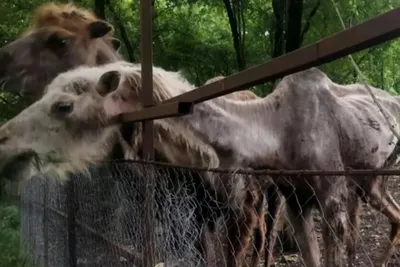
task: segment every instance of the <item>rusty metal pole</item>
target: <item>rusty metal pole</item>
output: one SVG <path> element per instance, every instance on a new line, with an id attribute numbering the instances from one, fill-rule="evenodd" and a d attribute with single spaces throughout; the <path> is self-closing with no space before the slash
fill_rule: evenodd
<path id="1" fill-rule="evenodd" d="M 141 49 L 142 88 L 141 99 L 144 107 L 148 107 L 153 105 L 153 95 L 152 48 L 152 1 L 148 0 L 140 0 L 140 9 Z M 145 205 L 144 228 L 144 237 L 143 242 L 144 248 L 143 267 L 153 267 L 155 264 L 155 253 L 154 230 L 154 204 L 154 177 L 151 172 L 147 176 L 145 192 Z M 154 142 L 153 138 L 154 134 L 153 127 L 153 121 L 145 121 L 143 124 L 143 158 L 147 160 L 154 160 Z"/>

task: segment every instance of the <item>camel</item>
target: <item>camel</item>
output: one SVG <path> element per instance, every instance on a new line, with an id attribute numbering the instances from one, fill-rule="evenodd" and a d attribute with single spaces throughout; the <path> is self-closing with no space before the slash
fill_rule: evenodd
<path id="1" fill-rule="evenodd" d="M 1 169 L 6 171 L 17 164 L 20 171 L 27 170 L 31 171 L 28 164 L 24 166 L 27 159 L 32 155 L 31 151 L 38 155 L 38 159 L 42 162 L 40 170 L 45 173 L 52 170 L 56 171 L 59 177 L 64 177 L 68 173 L 84 172 L 91 165 L 109 158 L 115 142 L 121 143 L 118 127 L 109 125 L 108 121 L 114 117 L 116 108 L 127 108 L 123 105 L 111 107 L 108 96 L 112 93 L 109 85 L 117 85 L 114 75 L 107 73 L 100 76 L 98 71 L 94 72 L 90 70 L 82 72 L 80 77 L 75 77 L 71 80 L 70 73 L 75 73 L 76 69 L 59 75 L 52 83 L 48 85 L 43 98 L 37 101 L 14 118 L 3 125 L 0 131 Z M 258 190 L 252 182 L 238 175 L 234 184 L 230 177 L 225 175 L 219 178 L 203 178 L 204 184 L 212 184 L 211 188 L 216 190 L 216 194 L 223 189 L 229 192 L 222 200 L 217 198 L 216 203 L 233 203 L 229 207 L 227 213 L 228 237 L 233 245 L 226 254 L 227 261 L 226 266 L 242 266 L 246 251 L 250 245 L 250 239 L 257 225 L 257 219 L 262 213 L 263 196 L 252 194 Z M 220 166 L 218 157 L 213 148 L 199 139 L 190 142 L 186 140 L 197 135 L 174 120 L 156 121 L 156 149 L 164 160 L 180 164 L 187 164 L 189 159 L 191 163 L 201 167 L 213 167 Z M 26 147 L 20 150 L 6 140 L 12 140 L 10 129 L 27 119 L 27 126 L 34 126 L 38 131 L 32 130 L 25 133 L 30 135 L 25 143 L 20 141 L 18 145 L 33 144 L 29 139 L 43 130 L 49 134 L 48 138 L 42 139 L 31 148 Z M 125 157 L 136 154 L 132 149 L 138 145 L 131 146 L 131 140 L 123 140 L 122 145 Z M 211 216 L 223 212 L 222 208 L 214 208 L 214 211 L 202 211 Z M 46 113 L 37 112 L 37 120 L 30 118 L 31 111 L 39 108 Z M 194 154 L 188 152 L 199 147 L 204 147 L 201 152 Z M 206 217 L 202 219 L 212 224 L 216 219 Z M 80 99 L 72 105 L 67 104 L 71 99 Z M 133 134 L 121 133 L 121 136 L 137 136 Z M 88 88 L 94 81 L 98 85 Z M 21 134 L 24 130 L 18 127 Z M 30 177 L 32 173 L 23 176 Z M 9 149 L 15 151 L 10 154 Z M 177 144 L 178 139 L 182 144 Z M 77 134 L 81 137 L 76 139 Z"/>
<path id="2" fill-rule="evenodd" d="M 359 217 L 361 205 L 360 199 L 364 202 L 369 203 L 373 208 L 382 213 L 391 221 L 390 242 L 387 249 L 388 253 L 384 255 L 382 261 L 384 266 L 387 266 L 390 256 L 392 244 L 397 244 L 396 238 L 400 231 L 400 208 L 386 187 L 388 177 L 378 176 L 373 177 L 353 177 L 350 186 L 355 195 L 350 198 L 349 203 L 349 214 L 350 224 L 352 225 L 347 242 L 348 266 L 354 266 L 356 251 L 356 242 L 358 238 L 360 221 Z M 358 84 L 339 85 L 332 83 L 330 88 L 335 95 L 354 102 L 371 101 L 371 97 L 364 85 Z M 380 102 L 383 101 L 385 106 L 397 106 L 400 101 L 400 97 L 391 95 L 386 91 L 370 86 L 369 86 Z M 270 261 L 272 254 L 265 254 L 266 266 L 270 266 Z M 210 83 L 224 78 L 223 76 L 219 76 L 207 81 Z M 268 230 L 276 226 L 270 220 Z M 273 245 L 267 249 L 270 251 L 273 249 Z M 268 212 L 273 215 L 273 209 Z M 283 220 L 283 228 L 286 227 Z M 273 195 L 272 192 L 267 195 Z"/>
<path id="3" fill-rule="evenodd" d="M 351 223 L 358 229 L 359 219 L 359 199 L 360 197 L 365 201 L 370 203 L 376 209 L 382 212 L 391 222 L 392 228 L 390 236 L 391 241 L 388 245 L 387 253 L 383 257 L 383 265 L 386 266 L 391 252 L 389 248 L 392 244 L 396 244 L 399 232 L 400 208 L 388 191 L 383 185 L 386 183 L 387 177 L 353 177 L 350 187 L 352 191 L 356 190 L 355 201 L 352 197 L 349 201 L 349 205 Z M 378 131 L 389 130 L 385 122 L 378 109 L 372 101 L 370 96 L 366 90 L 362 85 L 358 84 L 343 86 L 333 83 L 326 75 L 319 71 L 313 69 L 313 76 L 318 78 L 317 83 L 326 83 L 335 96 L 340 97 L 342 102 L 349 106 L 358 107 L 363 111 L 368 113 L 375 112 L 374 116 L 369 114 L 365 119 L 357 114 L 357 117 L 361 117 L 364 121 L 369 120 L 368 126 Z M 396 125 L 399 105 L 399 101 L 386 92 L 373 87 L 374 93 L 380 101 L 384 103 L 384 107 L 391 117 L 391 119 Z M 355 240 L 358 233 L 352 230 L 350 239 L 348 239 L 349 254 L 349 265 L 353 265 L 355 254 Z M 374 165 L 363 162 L 357 164 L 351 161 L 346 165 L 353 168 L 372 168 L 381 167 L 383 163 Z M 388 142 L 390 147 L 394 147 L 396 141 Z M 387 154 L 382 158 L 387 159 Z M 382 139 L 382 137 L 378 136 L 376 138 Z M 376 120 L 377 115 L 380 120 Z M 389 145 L 383 144 L 387 147 Z"/>
<path id="4" fill-rule="evenodd" d="M 393 254 L 393 246 L 398 245 L 398 237 L 400 233 L 400 207 L 391 194 L 387 187 L 388 176 L 368 176 L 366 177 L 351 177 L 353 178 L 350 184 L 352 195 L 349 201 L 349 217 L 351 226 L 351 230 L 347 242 L 347 247 L 349 260 L 348 265 L 353 266 L 355 261 L 356 249 L 360 224 L 360 214 L 361 204 L 360 200 L 371 205 L 375 209 L 385 215 L 388 219 L 391 225 L 390 237 L 390 242 L 387 246 L 387 253 L 382 256 L 382 266 L 387 266 L 391 255 Z M 354 103 L 359 102 L 361 106 L 364 101 L 370 102 L 372 99 L 365 85 L 359 84 L 339 85 L 332 83 L 331 89 L 337 96 L 342 98 L 347 101 Z M 391 122 L 394 126 L 398 124 L 397 107 L 400 102 L 400 97 L 394 96 L 383 90 L 369 86 L 378 101 L 384 106 L 386 111 L 393 116 Z"/>
<path id="5" fill-rule="evenodd" d="M 389 130 L 373 102 L 366 99 L 355 100 L 336 96 L 330 88 L 335 85 L 322 71 L 314 68 L 286 76 L 271 95 L 256 101 L 234 101 L 227 98 L 218 98 L 196 105 L 192 115 L 171 119 L 191 127 L 219 153 L 230 151 L 231 158 L 220 158 L 220 166 L 247 166 L 251 168 L 300 169 L 315 169 L 319 170 L 353 168 L 377 168 L 382 166 L 392 151 L 396 140 Z M 285 179 L 275 179 L 275 182 L 286 199 L 288 211 L 300 248 L 303 259 L 307 266 L 320 266 L 320 258 L 312 220 L 311 211 L 314 206 L 324 213 L 326 221 L 323 226 L 323 237 L 325 245 L 324 258 L 326 266 L 341 266 L 343 261 L 342 254 L 347 230 L 346 217 L 348 180 L 344 177 L 289 177 Z M 140 68 L 127 63 L 122 62 L 110 64 L 120 71 L 115 77 L 121 77 L 118 88 L 105 98 L 104 107 L 110 107 L 111 116 L 142 109 L 138 101 L 140 90 Z M 154 94 L 155 100 L 161 102 L 160 95 L 164 95 L 167 90 L 171 96 L 190 90 L 188 84 L 171 76 L 162 78 L 163 87 L 157 86 Z M 394 120 L 400 109 L 400 105 L 393 99 L 387 109 Z M 153 79 L 161 81 L 162 71 L 155 73 Z M 74 72 L 78 75 L 84 70 L 79 69 Z M 294 115 L 297 125 L 291 124 Z M 107 70 L 102 66 L 101 74 Z M 289 143 L 282 140 L 292 140 Z M 323 149 L 329 145 L 329 150 Z M 220 136 L 220 132 L 227 133 Z"/>
<path id="6" fill-rule="evenodd" d="M 0 58 L 2 65 L 0 69 L 0 84 L 3 91 L 22 95 L 31 102 L 38 100 L 42 95 L 45 86 L 59 73 L 80 65 L 87 65 L 91 66 L 114 62 L 122 58 L 117 51 L 120 46 L 120 41 L 112 36 L 114 27 L 105 21 L 99 19 L 90 11 L 79 8 L 72 4 L 58 4 L 48 3 L 40 6 L 34 12 L 31 27 L 16 40 L 3 47 Z"/>
<path id="7" fill-rule="evenodd" d="M 264 255 L 264 265 L 268 267 L 273 263 L 273 255 L 277 234 L 279 235 L 281 240 L 285 240 L 288 244 L 283 245 L 283 250 L 288 249 L 293 249 L 295 245 L 294 237 L 285 217 L 283 197 L 274 185 L 274 183 L 268 183 L 267 187 L 262 189 L 268 198 L 267 208 L 268 206 L 268 216 L 264 217 L 267 222 L 260 222 L 259 229 L 266 229 L 263 233 L 265 235 L 266 245 Z M 249 90 L 243 90 L 222 96 L 233 100 L 244 101 L 256 99 L 261 99 L 256 94 Z M 219 81 L 225 78 L 224 76 L 217 76 L 206 81 L 204 85 Z"/>
<path id="8" fill-rule="evenodd" d="M 81 65 L 94 66 L 116 61 L 121 59 L 118 50 L 120 46 L 120 41 L 112 36 L 113 28 L 110 24 L 97 18 L 93 13 L 88 10 L 78 7 L 73 4 L 56 4 L 50 3 L 41 6 L 35 10 L 31 27 L 15 41 L 0 49 L 0 59 L 2 63 L 0 70 L 0 83 L 2 90 L 22 95 L 33 103 L 43 96 L 45 86 L 60 73 Z M 119 142 L 125 151 L 129 151 L 129 146 L 121 137 Z M 171 163 L 182 163 L 177 160 Z"/>
<path id="9" fill-rule="evenodd" d="M 94 66 L 118 61 L 123 58 L 118 52 L 121 45 L 120 39 L 113 37 L 114 29 L 111 24 L 98 18 L 94 13 L 84 8 L 80 8 L 72 3 L 65 4 L 45 3 L 34 10 L 31 26 L 14 41 L 1 48 L 0 59 L 1 64 L 0 71 L 0 86 L 2 91 L 21 95 L 33 102 L 41 98 L 45 86 L 60 73 L 81 65 Z"/>

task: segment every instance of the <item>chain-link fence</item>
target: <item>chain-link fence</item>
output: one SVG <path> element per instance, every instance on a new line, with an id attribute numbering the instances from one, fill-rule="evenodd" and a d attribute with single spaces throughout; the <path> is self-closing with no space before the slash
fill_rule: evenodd
<path id="1" fill-rule="evenodd" d="M 288 218 L 288 204 L 292 198 L 305 199 L 304 203 L 315 201 L 317 196 L 305 191 L 297 191 L 289 198 L 282 198 L 276 186 L 295 185 L 298 178 L 271 177 L 261 174 L 226 173 L 130 162 L 112 163 L 90 170 L 89 174 L 73 176 L 70 180 L 62 182 L 56 177 L 35 177 L 24 182 L 21 189 L 21 240 L 30 259 L 38 266 L 64 267 L 79 266 L 113 267 L 124 266 L 142 266 L 144 246 L 143 235 L 146 227 L 153 227 L 155 234 L 155 262 L 170 266 L 263 266 L 267 255 L 276 266 L 305 266 L 296 247 L 306 241 L 297 239 L 296 228 Z M 354 232 L 357 242 L 354 260 L 355 266 L 372 266 L 381 260 L 389 240 L 390 225 L 381 213 L 365 203 L 361 213 L 361 227 Z M 145 221 L 144 211 L 145 203 L 145 184 L 151 177 L 155 180 L 154 215 L 151 222 Z M 312 213 L 315 224 L 317 241 L 322 252 L 325 248 L 322 241 L 323 224 L 331 218 L 314 209 Z M 359 178 L 358 183 L 349 183 L 347 187 L 358 190 L 357 194 L 367 200 L 374 200 L 366 187 Z M 400 186 L 394 176 L 387 181 L 372 184 L 388 185 L 396 200 L 400 198 Z M 396 266 L 400 266 L 400 261 L 394 254 L 389 261 Z M 276 244 L 268 243 L 274 235 L 274 229 L 278 230 Z M 357 218 L 357 208 L 352 213 L 348 204 L 347 214 Z M 279 213 L 272 225 L 271 219 L 275 213 Z M 349 197 L 351 205 L 358 202 Z M 382 193 L 386 188 L 379 188 Z M 312 236 L 312 232 L 305 235 Z"/>

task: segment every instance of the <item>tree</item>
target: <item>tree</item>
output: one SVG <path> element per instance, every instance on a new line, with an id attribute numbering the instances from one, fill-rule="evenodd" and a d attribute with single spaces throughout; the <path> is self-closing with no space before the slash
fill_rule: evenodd
<path id="1" fill-rule="evenodd" d="M 245 20 L 245 15 L 244 17 L 245 12 L 246 0 L 223 0 L 225 7 L 230 26 L 232 37 L 234 47 L 236 55 L 237 67 L 238 71 L 244 70 L 246 66 L 245 59 L 245 35 L 246 31 L 245 26 L 246 25 Z"/>

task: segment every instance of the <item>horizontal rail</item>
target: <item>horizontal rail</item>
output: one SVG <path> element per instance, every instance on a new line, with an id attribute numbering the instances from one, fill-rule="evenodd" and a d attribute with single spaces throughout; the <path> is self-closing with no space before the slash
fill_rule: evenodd
<path id="1" fill-rule="evenodd" d="M 263 169 L 253 170 L 233 169 L 211 168 L 203 168 L 192 166 L 184 166 L 161 162 L 155 161 L 139 160 L 127 160 L 119 160 L 105 161 L 108 163 L 136 163 L 141 164 L 156 165 L 164 167 L 188 169 L 201 172 L 205 171 L 210 172 L 228 173 L 235 174 L 257 175 L 280 176 L 294 176 L 298 175 L 303 176 L 360 176 L 387 175 L 389 176 L 400 175 L 400 169 L 357 169 L 335 170 L 279 170 Z"/>
<path id="2" fill-rule="evenodd" d="M 248 88 L 252 86 L 270 81 L 305 69 L 323 64 L 356 52 L 393 39 L 400 36 L 400 8 L 397 8 L 358 25 L 352 27 L 317 42 L 271 60 L 270 61 L 247 69 L 210 84 L 202 86 L 193 90 L 167 100 L 162 103 L 168 103 L 176 101 L 181 101 L 198 103 L 230 93 Z"/>
<path id="3" fill-rule="evenodd" d="M 162 104 L 142 109 L 138 111 L 130 113 L 126 113 L 118 115 L 111 119 L 109 123 L 112 124 L 118 124 L 128 122 L 139 122 L 149 120 L 161 119 L 163 118 L 180 116 L 185 115 L 192 113 L 194 104 L 190 102 L 174 102 L 170 103 Z"/>

